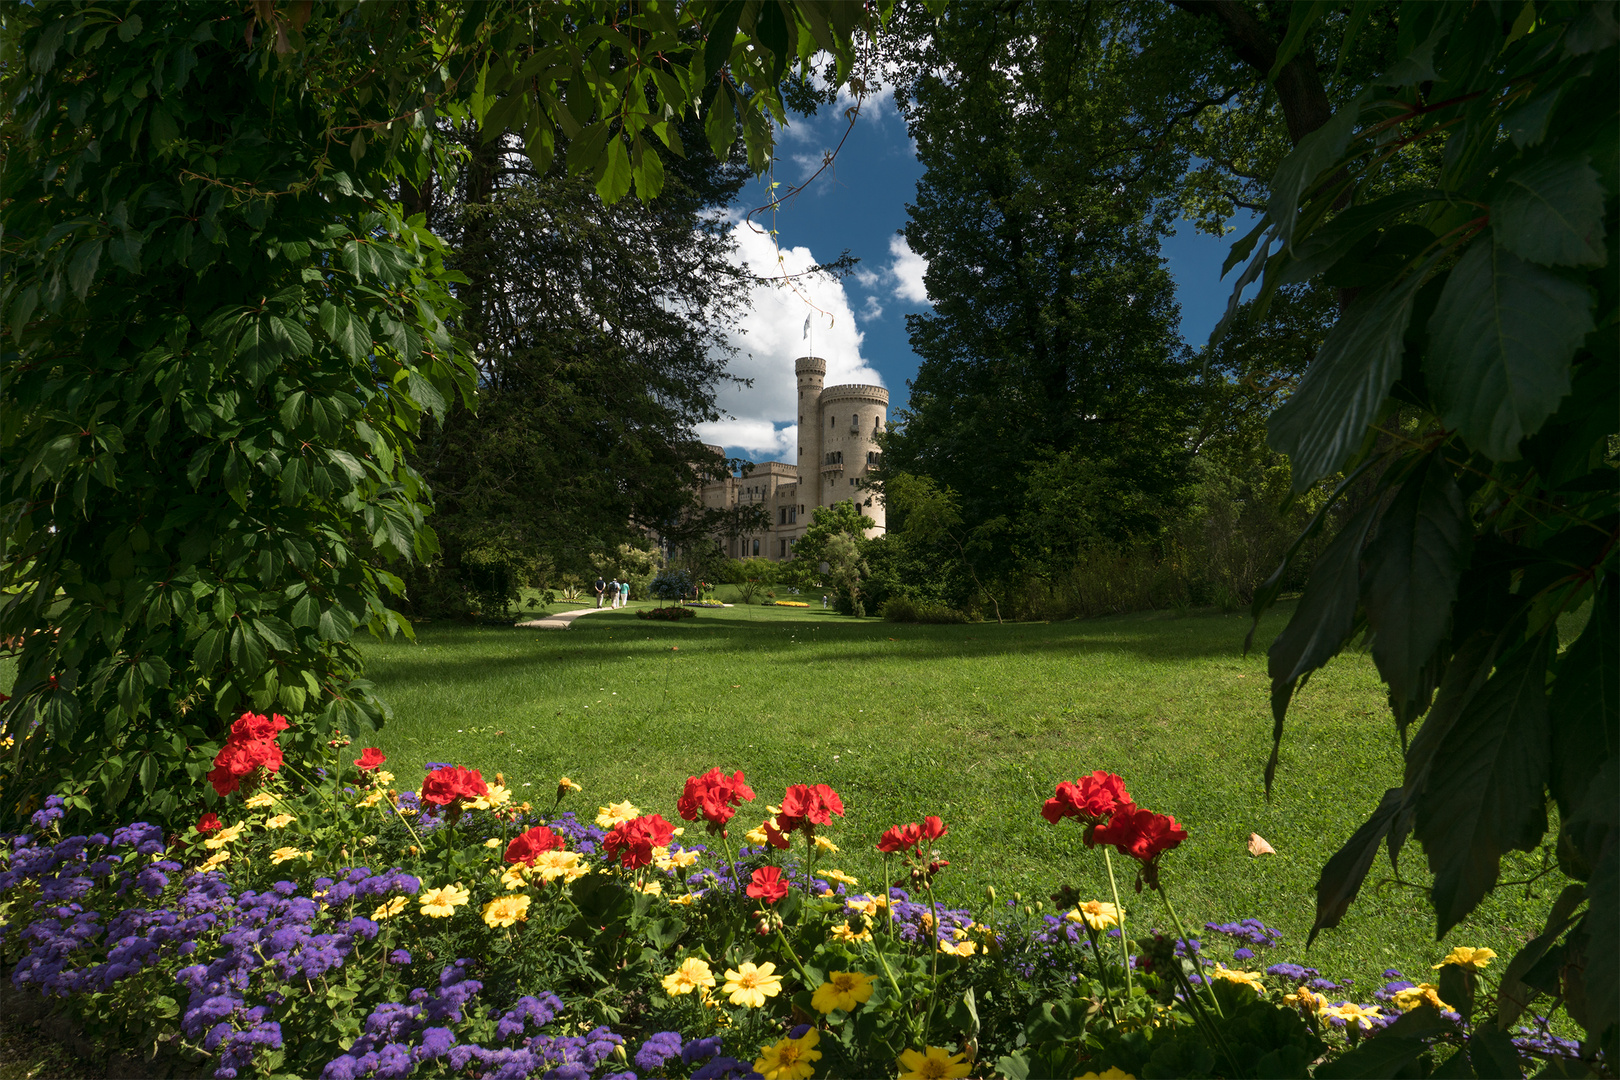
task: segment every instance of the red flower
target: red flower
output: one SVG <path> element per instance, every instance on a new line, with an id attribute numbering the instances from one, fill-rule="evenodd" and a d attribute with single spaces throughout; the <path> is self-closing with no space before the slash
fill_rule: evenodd
<path id="1" fill-rule="evenodd" d="M 883 833 L 877 845 L 877 850 L 884 853 L 895 853 L 909 850 L 919 845 L 921 840 L 921 827 L 914 823 L 910 823 L 904 826 L 892 826 Z"/>
<path id="2" fill-rule="evenodd" d="M 504 857 L 506 862 L 513 863 L 532 864 L 542 853 L 552 850 L 559 850 L 565 848 L 565 838 L 544 826 L 535 826 L 513 839 L 506 848 Z"/>
<path id="3" fill-rule="evenodd" d="M 284 717 L 274 713 L 270 717 L 246 712 L 231 726 L 231 739 L 235 741 L 258 741 L 274 739 L 277 734 L 290 726 Z"/>
<path id="4" fill-rule="evenodd" d="M 361 771 L 367 771 L 378 768 L 388 759 L 378 748 L 364 748 L 361 758 L 355 759 L 354 763 Z"/>
<path id="5" fill-rule="evenodd" d="M 282 752 L 275 740 L 276 734 L 289 726 L 279 715 L 269 718 L 246 712 L 232 727 L 231 734 L 215 758 L 215 768 L 206 775 L 221 798 L 234 793 L 245 779 L 261 768 L 270 773 L 278 771 L 283 762 Z"/>
<path id="6" fill-rule="evenodd" d="M 223 828 L 222 823 L 215 812 L 207 812 L 202 815 L 195 827 L 198 833 L 205 835 Z"/>
<path id="7" fill-rule="evenodd" d="M 690 777 L 676 806 L 684 820 L 695 821 L 700 816 L 714 829 L 727 825 L 741 801 L 752 801 L 756 794 L 744 781 L 744 775 L 740 770 L 729 778 L 716 767 L 701 777 Z"/>
<path id="8" fill-rule="evenodd" d="M 1188 834 L 1170 815 L 1159 815 L 1127 803 L 1115 811 L 1110 821 L 1095 827 L 1086 838 L 1090 844 L 1111 844 L 1124 855 L 1146 863 L 1154 861 L 1164 852 L 1174 848 L 1187 838 Z"/>
<path id="9" fill-rule="evenodd" d="M 1067 817 L 1081 818 L 1090 825 L 1106 819 L 1119 808 L 1131 804 L 1131 799 L 1120 776 L 1099 771 L 1072 783 L 1065 781 L 1058 784 L 1054 798 L 1046 800 L 1041 813 L 1052 825 Z"/>
<path id="10" fill-rule="evenodd" d="M 666 846 L 673 840 L 673 827 L 657 813 L 639 817 L 615 826 L 603 840 L 603 847 L 610 859 L 629 869 L 638 868 L 652 863 L 652 848 Z"/>
<path id="11" fill-rule="evenodd" d="M 817 825 L 828 825 L 833 814 L 844 816 L 844 808 L 840 797 L 826 784 L 789 786 L 784 797 L 780 818 L 797 819 Z M 785 831 L 794 831 L 790 827 Z"/>
<path id="12" fill-rule="evenodd" d="M 773 904 L 786 896 L 789 891 L 789 884 L 781 878 L 781 871 L 772 865 L 755 870 L 746 891 L 748 896 L 758 898 L 767 903 Z"/>
<path id="13" fill-rule="evenodd" d="M 463 800 L 471 800 L 488 794 L 488 788 L 478 770 L 468 770 L 458 766 L 434 770 L 426 775 L 420 791 L 420 798 L 424 801 L 444 806 Z"/>
<path id="14" fill-rule="evenodd" d="M 925 839 L 932 840 L 941 838 L 947 834 L 949 828 L 938 816 L 926 816 L 922 828 L 922 834 Z"/>

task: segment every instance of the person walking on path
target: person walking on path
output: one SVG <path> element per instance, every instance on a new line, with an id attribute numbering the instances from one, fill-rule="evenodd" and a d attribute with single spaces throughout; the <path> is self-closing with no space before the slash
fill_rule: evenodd
<path id="1" fill-rule="evenodd" d="M 631 587 L 629 582 L 627 580 L 620 582 L 621 607 L 627 607 L 629 602 Z"/>
<path id="2" fill-rule="evenodd" d="M 602 606 L 606 588 L 606 583 L 599 575 L 593 584 L 593 588 L 597 601 L 596 606 L 599 610 Z"/>
<path id="3" fill-rule="evenodd" d="M 610 607 L 617 610 L 620 606 L 620 584 L 616 577 L 609 582 L 607 587 L 610 598 Z"/>

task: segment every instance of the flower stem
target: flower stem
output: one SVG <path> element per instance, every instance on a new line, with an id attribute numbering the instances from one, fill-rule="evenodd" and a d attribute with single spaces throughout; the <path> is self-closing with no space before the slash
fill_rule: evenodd
<path id="1" fill-rule="evenodd" d="M 1126 1000 L 1128 1004 L 1133 994 L 1133 983 L 1131 959 L 1125 920 L 1125 912 L 1120 897 L 1108 847 L 1104 846 L 1103 851 L 1118 921 L 1122 958 L 1125 975 Z"/>
<path id="2" fill-rule="evenodd" d="M 809 976 L 785 935 L 782 926 L 778 925 L 775 930 L 785 952 L 799 973 L 802 982 L 808 989 L 810 981 Z"/>
<path id="3" fill-rule="evenodd" d="M 1187 934 L 1162 883 L 1157 883 L 1155 887 L 1171 916 L 1181 940 L 1187 945 L 1188 953 L 1210 999 L 1217 1016 L 1224 1018 L 1224 1013 L 1208 978 L 1204 976 L 1201 958 L 1198 951 Z"/>

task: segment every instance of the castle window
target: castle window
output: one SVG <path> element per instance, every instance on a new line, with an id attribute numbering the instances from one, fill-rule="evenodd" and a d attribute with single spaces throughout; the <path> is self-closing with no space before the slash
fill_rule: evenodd
<path id="1" fill-rule="evenodd" d="M 785 559 L 787 555 L 788 551 L 787 541 L 784 539 L 780 541 L 780 550 L 779 557 Z"/>
<path id="2" fill-rule="evenodd" d="M 752 541 L 752 555 L 758 557 L 760 553 L 760 542 L 757 538 Z"/>
<path id="3" fill-rule="evenodd" d="M 779 524 L 783 525 L 787 524 L 787 512 L 786 508 L 779 508 Z"/>
<path id="4" fill-rule="evenodd" d="M 829 417 L 829 428 L 831 429 L 836 427 L 836 417 Z"/>
<path id="5" fill-rule="evenodd" d="M 790 525 L 796 523 L 797 511 L 797 507 L 789 507 L 787 510 L 787 520 Z"/>

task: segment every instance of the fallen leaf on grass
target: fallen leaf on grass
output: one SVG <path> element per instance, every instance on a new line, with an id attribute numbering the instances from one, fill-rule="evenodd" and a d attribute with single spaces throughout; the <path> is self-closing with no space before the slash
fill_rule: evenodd
<path id="1" fill-rule="evenodd" d="M 1256 833 L 1251 832 L 1248 842 L 1248 852 L 1253 856 L 1272 855 L 1276 854 L 1275 849 L 1263 838 Z"/>

